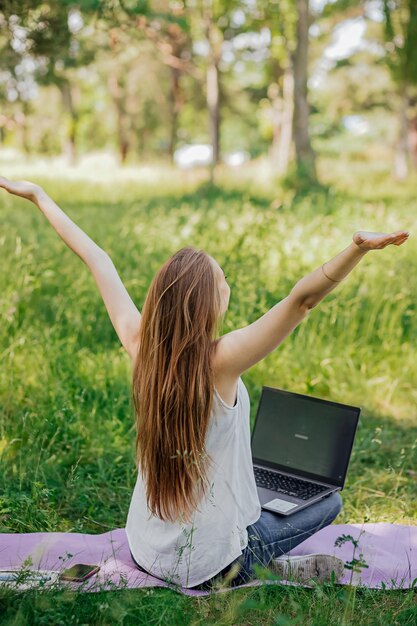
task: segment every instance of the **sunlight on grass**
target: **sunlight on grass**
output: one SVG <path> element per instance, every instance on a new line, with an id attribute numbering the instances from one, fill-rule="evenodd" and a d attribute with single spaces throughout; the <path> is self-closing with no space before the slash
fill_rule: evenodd
<path id="1" fill-rule="evenodd" d="M 170 254 L 186 244 L 205 249 L 225 267 L 231 287 L 230 307 L 224 322 L 224 333 L 252 322 L 287 295 L 295 282 L 349 245 L 355 230 L 411 230 L 409 243 L 369 254 L 342 284 L 329 294 L 276 350 L 243 376 L 250 395 L 252 424 L 263 384 L 362 407 L 362 412 L 343 495 L 344 506 L 336 523 L 386 522 L 415 525 L 417 519 L 416 456 L 417 429 L 415 371 L 417 267 L 415 187 L 387 185 L 378 166 L 366 181 L 359 167 L 352 166 L 353 183 L 344 178 L 343 163 L 334 163 L 328 187 L 305 194 L 281 187 L 259 163 L 237 172 L 220 168 L 218 188 L 205 184 L 206 172 L 179 172 L 160 166 L 141 168 L 115 168 L 112 162 L 95 159 L 75 169 L 40 159 L 25 165 L 0 157 L 1 174 L 12 178 L 25 177 L 44 185 L 46 190 L 79 226 L 110 254 L 132 298 L 141 309 L 151 278 Z M 115 333 L 89 270 L 63 243 L 34 205 L 2 194 L 0 210 L 5 225 L 0 240 L 3 268 L 1 275 L 0 382 L 0 452 L 1 472 L 0 527 L 2 532 L 70 531 L 95 533 L 124 525 L 135 479 L 133 455 L 135 434 L 130 392 L 131 364 Z M 218 608 L 225 623 L 245 623 L 252 606 L 267 606 L 278 623 L 287 624 L 289 602 L 296 614 L 309 614 L 310 591 L 270 588 L 246 590 L 206 600 L 179 598 L 174 610 L 187 606 L 194 611 L 186 622 L 199 624 L 194 614 L 209 623 Z M 344 610 L 347 590 L 315 592 L 317 616 L 321 603 L 329 624 Z M 123 600 L 112 599 L 110 613 L 132 609 L 138 595 L 126 595 Z M 372 610 L 378 596 L 364 594 L 357 611 Z M 170 592 L 155 595 L 169 617 Z M 68 597 L 56 602 L 85 602 Z"/>

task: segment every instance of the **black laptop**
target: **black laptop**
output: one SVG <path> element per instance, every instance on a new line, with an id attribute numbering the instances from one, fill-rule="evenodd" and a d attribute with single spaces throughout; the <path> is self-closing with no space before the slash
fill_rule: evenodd
<path id="1" fill-rule="evenodd" d="M 251 439 L 252 456 L 255 476 L 260 502 L 262 508 L 279 514 L 288 516 L 312 504 L 338 490 L 343 489 L 360 414 L 361 408 L 267 386 L 263 386 Z"/>

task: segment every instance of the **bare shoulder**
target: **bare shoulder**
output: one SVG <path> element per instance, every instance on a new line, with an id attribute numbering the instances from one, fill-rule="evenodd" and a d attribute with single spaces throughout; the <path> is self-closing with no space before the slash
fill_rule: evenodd
<path id="1" fill-rule="evenodd" d="M 276 304 L 269 310 L 253 322 L 243 327 L 231 331 L 220 338 L 217 343 L 215 361 L 217 369 L 228 378 L 237 378 L 264 358 L 279 346 L 282 342 L 307 315 L 310 309 L 301 302 L 298 297 L 291 292 L 288 296 Z"/>

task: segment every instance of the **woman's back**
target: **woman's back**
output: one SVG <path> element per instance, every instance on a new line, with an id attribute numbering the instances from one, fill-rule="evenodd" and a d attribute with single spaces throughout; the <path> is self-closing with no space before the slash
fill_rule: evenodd
<path id="1" fill-rule="evenodd" d="M 190 523 L 180 522 L 170 523 L 149 514 L 146 503 L 146 486 L 139 471 L 129 509 L 126 525 L 126 533 L 131 551 L 136 561 L 148 572 L 158 577 L 185 587 L 192 587 L 207 580 L 219 572 L 241 554 L 248 542 L 246 527 L 260 518 L 261 510 L 253 470 L 250 441 L 250 402 L 246 387 L 239 376 L 237 384 L 237 400 L 235 406 L 231 406 L 220 397 L 216 382 L 213 397 L 213 405 L 206 437 L 205 451 L 213 458 L 213 467 L 209 470 L 210 488 L 194 513 Z"/>

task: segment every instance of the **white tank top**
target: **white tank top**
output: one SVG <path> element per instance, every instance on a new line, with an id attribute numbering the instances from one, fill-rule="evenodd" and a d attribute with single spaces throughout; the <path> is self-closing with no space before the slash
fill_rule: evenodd
<path id="1" fill-rule="evenodd" d="M 179 522 L 171 523 L 151 515 L 147 507 L 145 486 L 139 471 L 129 508 L 125 529 L 130 549 L 137 563 L 154 576 L 187 588 L 197 585 L 213 577 L 239 556 L 248 544 L 247 526 L 257 521 L 262 513 L 254 476 L 250 440 L 250 404 L 248 392 L 240 377 L 237 387 L 237 403 L 232 407 L 225 403 L 214 388 L 212 411 L 206 435 L 205 446 L 207 452 L 213 459 L 213 468 L 209 467 L 208 476 L 211 487 L 200 502 L 189 523 Z"/>

